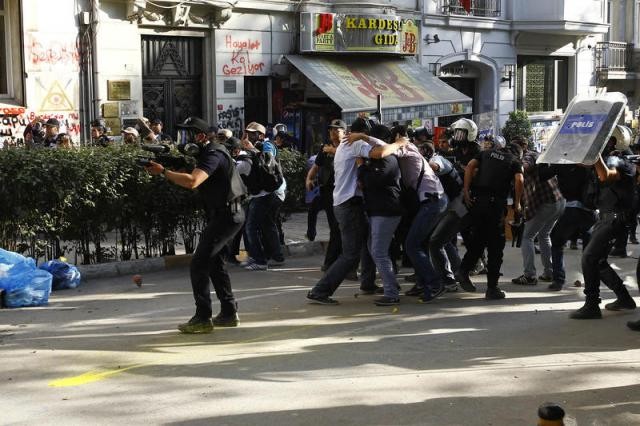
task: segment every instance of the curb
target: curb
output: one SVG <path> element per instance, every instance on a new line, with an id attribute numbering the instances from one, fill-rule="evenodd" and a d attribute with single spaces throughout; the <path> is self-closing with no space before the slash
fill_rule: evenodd
<path id="1" fill-rule="evenodd" d="M 83 279 L 94 279 L 115 277 L 142 273 L 153 272 L 186 267 L 190 265 L 192 256 L 191 254 L 177 255 L 117 262 L 104 263 L 91 265 L 77 265 Z M 326 248 L 327 242 L 314 241 L 315 242 L 298 242 L 289 244 L 284 247 L 284 253 L 285 257 L 306 257 L 317 255 L 324 254 Z"/>

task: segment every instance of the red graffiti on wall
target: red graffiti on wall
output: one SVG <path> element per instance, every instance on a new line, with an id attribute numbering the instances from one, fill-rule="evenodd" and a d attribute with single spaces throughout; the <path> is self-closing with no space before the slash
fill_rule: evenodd
<path id="1" fill-rule="evenodd" d="M 266 66 L 264 62 L 252 60 L 252 54 L 260 54 L 262 51 L 262 44 L 260 40 L 248 38 L 244 39 L 236 39 L 231 35 L 225 35 L 225 48 L 232 49 L 231 59 L 222 65 L 222 73 L 226 76 L 231 76 L 254 75 L 263 72 Z"/>
<path id="2" fill-rule="evenodd" d="M 350 71 L 358 80 L 361 84 L 357 88 L 360 93 L 372 99 L 377 99 L 377 95 L 381 93 L 384 97 L 385 92 L 393 92 L 398 99 L 404 102 L 419 102 L 424 100 L 423 96 L 413 88 L 399 81 L 398 75 L 387 69 L 385 69 L 380 73 L 373 74 L 355 69 L 350 69 Z"/>
<path id="3" fill-rule="evenodd" d="M 226 76 L 254 75 L 257 73 L 263 72 L 265 68 L 265 62 L 252 62 L 250 53 L 247 50 L 241 49 L 233 52 L 229 63 L 223 64 L 222 69 L 223 74 Z"/>
<path id="4" fill-rule="evenodd" d="M 32 33 L 27 49 L 29 57 L 28 61 L 34 66 L 39 67 L 44 65 L 55 66 L 59 66 L 57 65 L 76 67 L 79 65 L 80 57 L 79 49 L 76 42 L 68 41 L 59 41 L 51 39 L 45 40 L 40 40 Z"/>

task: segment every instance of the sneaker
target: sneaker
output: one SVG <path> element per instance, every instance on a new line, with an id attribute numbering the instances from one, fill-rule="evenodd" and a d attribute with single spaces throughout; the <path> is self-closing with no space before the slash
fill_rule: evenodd
<path id="1" fill-rule="evenodd" d="M 455 277 L 458 282 L 464 291 L 469 292 L 476 292 L 476 288 L 475 286 L 471 281 L 469 277 L 468 273 L 467 273 L 463 271 L 458 271 L 455 273 Z"/>
<path id="2" fill-rule="evenodd" d="M 384 294 L 384 290 L 383 287 L 378 286 L 374 286 L 373 288 L 362 289 L 361 287 L 360 291 L 360 295 L 375 295 Z"/>
<path id="3" fill-rule="evenodd" d="M 407 290 L 404 294 L 407 296 L 419 296 L 423 294 L 424 292 L 423 287 L 416 284 L 411 289 Z"/>
<path id="4" fill-rule="evenodd" d="M 488 287 L 485 293 L 485 299 L 490 300 L 497 300 L 504 299 L 506 296 L 504 292 L 497 287 Z"/>
<path id="5" fill-rule="evenodd" d="M 598 304 L 592 303 L 585 303 L 585 305 L 579 309 L 571 313 L 569 317 L 572 319 L 602 319 L 602 314 Z"/>
<path id="6" fill-rule="evenodd" d="M 511 280 L 512 283 L 518 285 L 536 285 L 538 280 L 534 277 L 529 278 L 524 275 L 522 275 L 518 277 Z"/>
<path id="7" fill-rule="evenodd" d="M 399 305 L 400 303 L 400 299 L 386 296 L 384 296 L 373 301 L 376 306 L 390 306 Z"/>
<path id="8" fill-rule="evenodd" d="M 634 300 L 630 296 L 623 298 L 618 298 L 613 302 L 609 303 L 605 305 L 605 309 L 612 311 L 631 310 L 636 308 L 636 304 Z"/>
<path id="9" fill-rule="evenodd" d="M 202 334 L 211 333 L 214 327 L 211 319 L 203 319 L 194 315 L 188 322 L 178 325 L 178 329 L 181 333 L 188 334 Z"/>
<path id="10" fill-rule="evenodd" d="M 638 245 L 639 243 L 638 239 L 635 237 L 633 237 L 629 239 L 629 243 L 634 245 Z"/>
<path id="11" fill-rule="evenodd" d="M 553 281 L 547 288 L 548 290 L 553 291 L 558 291 L 562 290 L 564 284 L 556 281 Z"/>
<path id="12" fill-rule="evenodd" d="M 640 331 L 640 320 L 636 320 L 638 321 L 631 321 L 627 322 L 627 327 L 635 331 Z"/>
<path id="13" fill-rule="evenodd" d="M 545 274 L 538 276 L 538 281 L 545 282 L 551 282 L 553 281 L 553 277 L 549 275 L 543 275 Z"/>
<path id="14" fill-rule="evenodd" d="M 270 267 L 275 267 L 284 265 L 285 261 L 283 257 L 281 260 L 279 260 L 273 259 L 269 260 L 268 265 Z"/>
<path id="15" fill-rule="evenodd" d="M 307 294 L 308 303 L 312 304 L 331 305 L 338 305 L 339 303 L 338 301 L 327 296 L 320 296 L 316 295 L 310 291 Z"/>
<path id="16" fill-rule="evenodd" d="M 265 271 L 268 269 L 268 265 L 266 264 L 265 264 L 252 263 L 245 266 L 244 269 L 252 271 Z"/>
<path id="17" fill-rule="evenodd" d="M 440 296 L 444 293 L 445 293 L 445 288 L 446 287 L 442 286 L 434 290 L 431 290 L 428 294 L 428 295 L 423 294 L 423 295 L 419 297 L 418 302 L 424 304 L 432 302 L 434 300 Z"/>
<path id="18" fill-rule="evenodd" d="M 234 327 L 238 326 L 239 321 L 239 317 L 237 313 L 228 316 L 224 316 L 221 311 L 217 316 L 213 318 L 213 325 L 217 327 Z"/>

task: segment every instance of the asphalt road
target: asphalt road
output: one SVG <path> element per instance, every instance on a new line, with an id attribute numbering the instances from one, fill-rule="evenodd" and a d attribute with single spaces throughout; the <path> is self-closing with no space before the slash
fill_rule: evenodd
<path id="1" fill-rule="evenodd" d="M 626 329 L 625 322 L 639 317 L 640 312 L 606 313 L 603 320 L 579 321 L 567 319 L 568 312 L 582 305 L 582 289 L 570 286 L 559 294 L 545 291 L 546 284 L 524 288 L 505 283 L 522 272 L 519 250 L 508 248 L 504 270 L 506 300 L 484 301 L 482 293 L 450 293 L 428 306 L 406 296 L 397 310 L 373 306 L 371 296 L 356 297 L 358 283 L 346 281 L 337 292 L 340 306 L 307 305 L 304 294 L 319 277 L 320 258 L 291 259 L 284 267 L 269 272 L 247 272 L 234 268 L 232 279 L 241 310 L 241 327 L 215 330 L 212 335 L 180 336 L 175 327 L 194 313 L 186 269 L 144 275 L 143 287 L 137 288 L 128 277 L 87 281 L 78 289 L 54 293 L 47 307 L 0 311 L 0 424 L 72 424 L 357 425 L 534 425 L 538 406 L 545 401 L 559 402 L 568 413 L 567 425 L 640 425 L 640 334 Z M 634 273 L 636 259 L 612 259 L 639 303 Z M 575 271 L 578 252 L 569 250 L 570 283 L 581 276 Z M 610 301 L 614 295 L 603 287 L 603 299 Z M 484 291 L 481 277 L 474 279 Z"/>

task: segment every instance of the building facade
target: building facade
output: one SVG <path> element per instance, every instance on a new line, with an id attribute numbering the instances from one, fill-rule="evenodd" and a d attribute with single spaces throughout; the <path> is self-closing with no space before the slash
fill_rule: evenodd
<path id="1" fill-rule="evenodd" d="M 441 80 L 407 81 L 405 86 L 422 85 L 424 90 L 443 91 L 442 99 L 412 101 L 405 95 L 405 104 L 386 115 L 386 121 L 401 121 L 416 125 L 446 126 L 461 116 L 474 117 L 483 133 L 496 133 L 515 108 L 527 110 L 537 124 L 537 138 L 554 125 L 573 96 L 603 87 L 634 94 L 637 79 L 630 83 L 630 69 L 619 75 L 610 66 L 605 73 L 601 63 L 615 59 L 610 42 L 638 43 L 638 0 L 537 0 L 382 0 L 375 2 L 334 1 L 101 0 L 0 0 L 0 50 L 7 53 L 0 55 L 0 138 L 19 140 L 21 128 L 34 116 L 57 117 L 76 142 L 88 139 L 87 125 L 93 118 L 104 117 L 115 134 L 141 116 L 162 119 L 169 133 L 187 116 L 198 115 L 239 134 L 249 120 L 267 123 L 286 122 L 307 147 L 315 142 L 326 119 L 343 114 L 344 109 L 323 86 L 293 64 L 287 57 L 295 54 L 308 62 L 315 56 L 335 57 L 358 77 L 359 62 L 377 60 L 415 62 L 426 75 Z M 309 29 L 302 16 L 312 16 L 317 25 L 327 15 L 340 18 L 386 19 L 413 23 L 417 27 L 416 48 L 410 55 L 381 49 L 381 45 L 402 44 L 394 29 L 370 40 L 369 50 L 337 52 L 300 52 Z M 383 92 L 390 82 L 369 81 L 371 87 Z M 443 90 L 439 83 L 446 82 L 454 91 Z M 632 63 L 633 49 L 627 48 L 631 53 L 625 61 Z M 382 107 L 392 96 L 382 96 Z M 320 37 L 313 41 L 321 48 Z"/>

